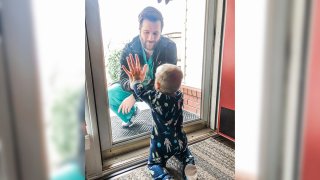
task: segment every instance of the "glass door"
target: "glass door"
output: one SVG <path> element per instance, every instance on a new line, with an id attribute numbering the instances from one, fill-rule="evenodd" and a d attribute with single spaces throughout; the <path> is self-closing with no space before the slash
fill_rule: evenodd
<path id="1" fill-rule="evenodd" d="M 127 151 L 145 140 L 144 146 L 149 143 L 149 132 L 153 124 L 150 109 L 144 102 L 136 102 L 135 105 L 139 110 L 135 116 L 131 127 L 123 127 L 123 121 L 116 111 L 120 108 L 111 108 L 110 103 L 111 98 L 118 97 L 110 93 L 111 87 L 118 83 L 120 78 L 120 58 L 124 47 L 140 34 L 138 18 L 139 13 L 147 6 L 152 6 L 159 10 L 163 16 L 164 24 L 163 28 L 161 32 L 161 37 L 168 39 L 176 45 L 177 52 L 176 53 L 177 64 L 183 72 L 184 76 L 180 90 L 184 95 L 184 127 L 187 133 L 202 128 L 209 127 L 210 121 L 215 121 L 215 107 L 218 78 L 218 69 L 220 59 L 219 50 L 221 45 L 220 36 L 216 36 L 214 32 L 221 28 L 222 22 L 215 24 L 217 18 L 216 13 L 221 11 L 217 11 L 218 5 L 218 1 L 193 1 L 189 0 L 181 1 L 171 1 L 167 4 L 148 0 L 135 1 L 125 0 L 92 0 L 87 2 L 86 9 L 86 27 L 89 55 L 90 72 L 92 75 L 92 87 L 94 95 L 96 105 L 98 126 L 102 153 L 103 158 L 106 158 L 119 153 Z M 214 57 L 213 51 L 217 52 Z"/>

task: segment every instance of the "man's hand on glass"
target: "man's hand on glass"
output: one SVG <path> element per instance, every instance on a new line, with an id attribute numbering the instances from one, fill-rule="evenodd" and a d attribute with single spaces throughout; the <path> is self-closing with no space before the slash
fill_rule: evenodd
<path id="1" fill-rule="evenodd" d="M 124 114 L 125 114 L 129 113 L 131 109 L 136 102 L 136 101 L 133 95 L 132 94 L 124 100 L 119 107 L 118 112 L 119 114 L 120 112 L 120 111 Z"/>
<path id="2" fill-rule="evenodd" d="M 129 71 L 123 64 L 122 67 L 123 69 L 128 76 L 131 84 L 135 81 L 139 81 L 143 82 L 145 78 L 147 69 L 147 65 L 145 64 L 141 70 L 141 67 L 139 58 L 137 54 L 135 54 L 135 61 L 132 54 L 129 54 L 129 57 L 125 58 L 127 59 L 127 63 L 129 68 Z"/>
<path id="3" fill-rule="evenodd" d="M 132 54 L 129 54 L 129 57 L 126 58 L 128 63 L 129 71 L 123 64 L 122 67 L 123 69 L 128 76 L 131 84 L 136 81 L 140 81 L 143 82 L 145 78 L 147 69 L 147 65 L 144 65 L 142 69 L 141 70 L 139 58 L 137 54 L 135 54 L 135 61 Z M 121 104 L 118 110 L 118 112 L 122 111 L 123 114 L 125 114 L 129 113 L 136 101 L 133 95 L 131 95 L 125 99 Z"/>

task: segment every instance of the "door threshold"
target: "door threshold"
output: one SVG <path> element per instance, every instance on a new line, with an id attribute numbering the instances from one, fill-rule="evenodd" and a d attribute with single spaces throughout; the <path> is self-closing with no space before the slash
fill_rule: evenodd
<path id="1" fill-rule="evenodd" d="M 103 170 L 101 175 L 97 176 L 89 177 L 88 180 L 101 178 L 105 179 L 108 179 L 119 175 L 127 172 L 138 167 L 140 167 L 147 164 L 147 160 L 149 152 L 149 147 L 144 147 L 137 150 L 132 151 L 128 153 L 112 157 L 111 157 L 103 162 Z M 187 134 L 188 141 L 188 145 L 192 145 L 193 144 L 204 140 L 210 137 L 218 136 L 219 135 L 212 130 L 213 129 L 205 128 L 207 129 L 203 129 L 190 133 Z"/>

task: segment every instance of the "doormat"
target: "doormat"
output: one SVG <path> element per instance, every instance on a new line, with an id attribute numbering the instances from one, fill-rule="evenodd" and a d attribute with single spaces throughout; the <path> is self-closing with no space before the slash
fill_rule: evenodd
<path id="1" fill-rule="evenodd" d="M 198 174 L 197 175 L 199 180 L 229 179 L 235 179 L 235 151 L 230 147 L 212 138 L 209 138 L 205 140 L 194 144 L 189 146 L 189 148 L 195 158 L 195 162 L 197 167 Z M 145 166 L 132 170 L 112 179 L 121 180 L 147 180 L 152 179 L 145 164 Z M 167 168 L 170 173 L 178 180 L 182 179 L 181 176 L 181 163 L 173 157 L 167 161 Z"/>
<path id="2" fill-rule="evenodd" d="M 121 124 L 122 124 L 122 122 L 120 118 L 116 116 L 111 117 L 112 134 L 113 142 L 115 142 L 127 139 L 140 134 L 150 132 L 152 127 L 153 121 L 151 111 L 150 109 L 144 109 L 146 110 L 141 110 L 133 120 L 134 124 L 129 128 L 123 128 Z M 199 116 L 190 112 L 184 110 L 183 113 L 184 118 L 184 122 L 186 122 L 194 120 L 199 119 Z"/>

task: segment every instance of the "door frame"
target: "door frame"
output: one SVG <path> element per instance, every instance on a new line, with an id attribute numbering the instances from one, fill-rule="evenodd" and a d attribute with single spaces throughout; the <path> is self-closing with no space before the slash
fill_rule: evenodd
<path id="1" fill-rule="evenodd" d="M 86 79 L 89 73 L 92 77 L 92 84 L 87 83 L 87 89 L 93 89 L 89 98 L 96 98 L 91 102 L 95 102 L 96 114 L 96 119 L 92 118 L 90 120 L 96 120 L 98 127 L 97 129 L 100 142 L 102 162 L 109 157 L 139 148 L 148 146 L 149 143 L 148 136 L 143 136 L 133 140 L 116 144 L 112 144 L 112 139 L 110 118 L 108 108 L 108 99 L 105 86 L 107 84 L 105 76 L 104 55 L 100 19 L 99 5 L 98 0 L 86 0 L 86 31 L 88 46 L 88 58 L 86 64 L 90 64 L 91 68 L 86 69 Z M 200 113 L 202 120 L 186 124 L 184 128 L 187 133 L 190 132 L 208 127 L 215 130 L 216 114 L 219 94 L 219 79 L 222 43 L 223 23 L 220 19 L 223 15 L 223 0 L 215 0 L 217 1 L 206 0 L 204 43 L 203 69 L 202 82 L 209 82 L 207 83 L 202 83 L 202 96 L 201 111 Z M 100 168 L 96 171 L 101 171 Z"/>

